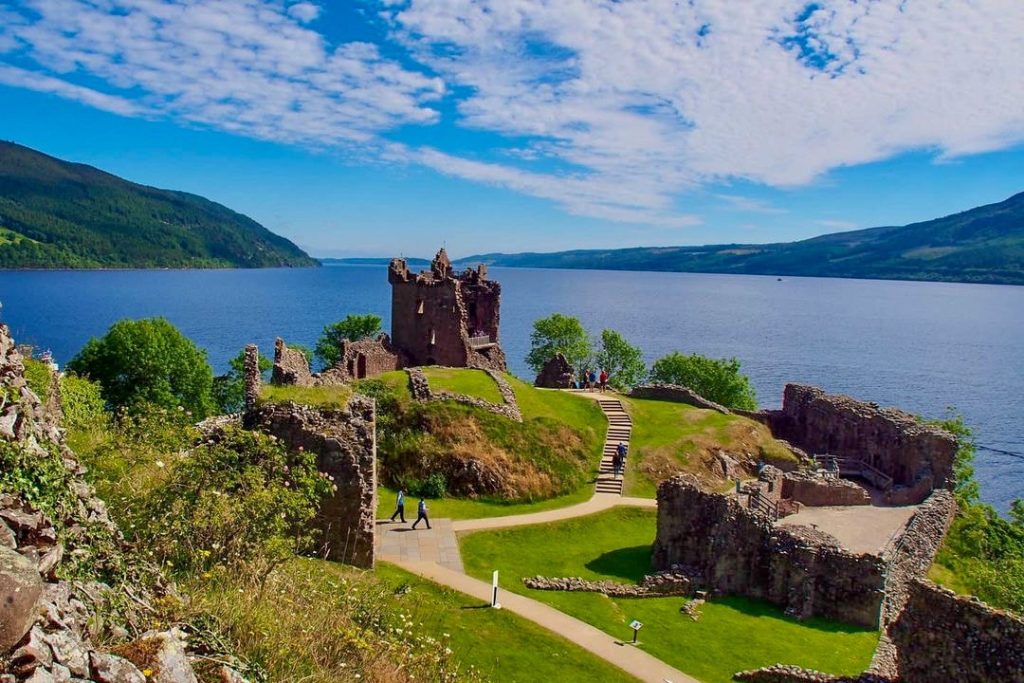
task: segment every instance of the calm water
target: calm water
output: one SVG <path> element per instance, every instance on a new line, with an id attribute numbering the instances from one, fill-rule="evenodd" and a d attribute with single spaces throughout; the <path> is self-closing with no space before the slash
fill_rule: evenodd
<path id="1" fill-rule="evenodd" d="M 1024 496 L 1024 430 L 1020 414 L 1024 385 L 1024 287 L 801 278 L 748 276 L 515 269 L 491 269 L 491 275 L 503 284 L 502 341 L 514 373 L 528 378 L 524 361 L 532 320 L 557 311 L 577 316 L 596 334 L 603 326 L 617 329 L 645 350 L 649 361 L 672 350 L 738 357 L 754 383 L 762 406 L 778 407 L 784 382 L 799 381 L 930 416 L 940 416 L 952 405 L 974 426 L 980 445 L 977 467 L 985 498 L 1002 509 L 1016 496 Z M 270 352 L 275 335 L 311 346 L 324 325 L 352 313 L 374 312 L 389 320 L 389 288 L 384 267 L 345 266 L 303 270 L 68 272 L 0 272 L 2 315 L 20 341 L 51 349 L 60 362 L 69 359 L 90 336 L 101 335 L 112 322 L 125 317 L 166 316 L 206 350 L 218 371 L 245 343 L 254 341 Z"/>

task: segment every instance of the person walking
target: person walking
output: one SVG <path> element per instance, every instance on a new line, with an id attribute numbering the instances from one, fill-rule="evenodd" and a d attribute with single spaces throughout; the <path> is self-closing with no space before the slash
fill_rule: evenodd
<path id="1" fill-rule="evenodd" d="M 605 393 L 607 386 L 609 375 L 606 369 L 602 369 L 599 378 L 600 389 L 601 393 Z"/>
<path id="2" fill-rule="evenodd" d="M 588 382 L 589 386 L 593 389 L 597 389 L 597 385 L 598 377 L 596 371 L 590 368 L 588 375 Z"/>
<path id="3" fill-rule="evenodd" d="M 417 515 L 417 519 L 413 524 L 411 528 L 415 530 L 420 521 L 425 521 L 427 529 L 432 529 L 429 521 L 427 505 L 424 498 L 421 497 L 418 503 Z"/>
<path id="4" fill-rule="evenodd" d="M 404 509 L 405 495 L 404 488 L 400 488 L 397 493 L 396 508 L 389 521 L 394 522 L 396 516 L 400 517 L 401 523 L 406 523 L 406 520 L 404 516 Z"/>
<path id="5" fill-rule="evenodd" d="M 617 450 L 613 457 L 613 475 L 618 477 L 621 473 L 622 467 L 622 457 Z"/>
<path id="6" fill-rule="evenodd" d="M 624 466 L 627 456 L 627 447 L 621 440 L 616 448 L 616 454 L 619 458 L 623 466 Z"/>

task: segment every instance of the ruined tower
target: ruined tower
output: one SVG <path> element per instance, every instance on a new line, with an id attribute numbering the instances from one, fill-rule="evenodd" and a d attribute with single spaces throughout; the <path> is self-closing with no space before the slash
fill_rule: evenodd
<path id="1" fill-rule="evenodd" d="M 441 249 L 432 261 L 430 269 L 417 274 L 411 273 L 404 259 L 393 259 L 389 266 L 388 280 L 392 286 L 392 344 L 403 353 L 409 366 L 438 365 L 506 370 L 505 357 L 499 343 L 500 284 L 487 278 L 485 265 L 456 274 L 445 251 Z"/>

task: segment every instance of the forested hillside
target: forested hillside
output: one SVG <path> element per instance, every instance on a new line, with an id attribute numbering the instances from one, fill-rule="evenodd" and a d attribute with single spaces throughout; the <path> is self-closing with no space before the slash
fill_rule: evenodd
<path id="1" fill-rule="evenodd" d="M 0 268 L 135 268 L 315 266 L 319 264 L 292 242 L 271 232 L 250 218 L 197 195 L 154 188 L 133 183 L 86 165 L 66 162 L 13 143 L 0 141 Z"/>

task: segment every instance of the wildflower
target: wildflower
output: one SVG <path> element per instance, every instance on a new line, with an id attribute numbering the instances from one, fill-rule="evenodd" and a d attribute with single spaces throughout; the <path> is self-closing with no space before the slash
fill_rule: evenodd
<path id="1" fill-rule="evenodd" d="M 158 468 L 162 469 L 165 467 L 165 463 L 161 460 L 157 460 L 155 463 Z"/>

